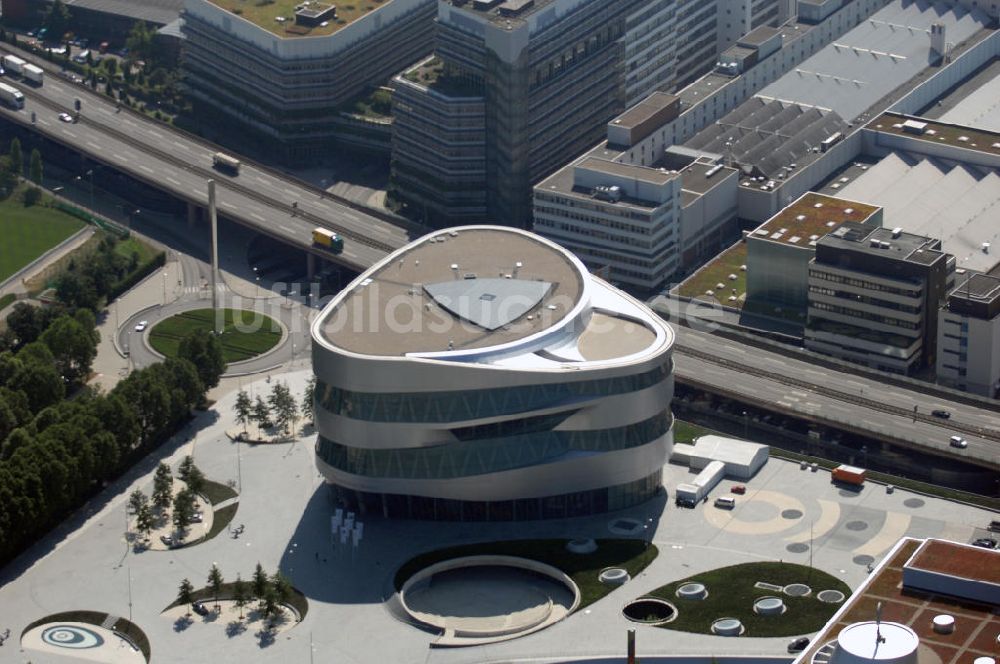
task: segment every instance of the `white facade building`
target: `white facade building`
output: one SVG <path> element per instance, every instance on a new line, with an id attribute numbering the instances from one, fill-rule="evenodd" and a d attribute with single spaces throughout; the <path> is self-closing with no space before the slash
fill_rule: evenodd
<path id="1" fill-rule="evenodd" d="M 394 517 L 443 520 L 502 521 L 565 517 L 620 509 L 647 500 L 661 490 L 661 470 L 672 449 L 672 329 L 642 304 L 588 273 L 579 260 L 553 243 L 521 230 L 473 225 L 437 232 L 406 246 L 361 275 L 327 306 L 312 327 L 316 387 L 317 463 L 337 501 L 352 509 Z"/>

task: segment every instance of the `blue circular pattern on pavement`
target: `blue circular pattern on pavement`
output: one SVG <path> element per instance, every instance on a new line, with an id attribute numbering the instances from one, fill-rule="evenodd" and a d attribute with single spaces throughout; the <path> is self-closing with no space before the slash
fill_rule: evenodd
<path id="1" fill-rule="evenodd" d="M 99 647 L 105 643 L 102 636 L 91 630 L 83 627 L 72 625 L 56 625 L 46 628 L 41 635 L 42 641 L 47 644 L 58 647 L 74 649 L 86 649 Z"/>

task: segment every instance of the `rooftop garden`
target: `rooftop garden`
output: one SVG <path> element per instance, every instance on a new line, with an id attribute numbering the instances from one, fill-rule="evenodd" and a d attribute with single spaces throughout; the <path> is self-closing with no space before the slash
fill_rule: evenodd
<path id="1" fill-rule="evenodd" d="M 719 302 L 724 305 L 741 309 L 746 299 L 746 277 L 747 249 L 746 242 L 741 240 L 687 278 L 677 289 L 677 293 L 682 296 Z M 737 279 L 731 279 L 730 275 L 735 275 Z M 721 290 L 718 284 L 723 284 Z M 713 292 L 710 296 L 707 291 Z"/>
<path id="2" fill-rule="evenodd" d="M 337 11 L 328 19 L 314 26 L 298 24 L 295 16 L 296 8 L 304 4 L 303 0 L 209 0 L 216 5 L 248 20 L 258 26 L 281 37 L 325 36 L 333 33 L 392 0 L 350 0 L 346 3 L 320 2 L 312 2 L 309 7 L 318 9 L 335 3 Z"/>

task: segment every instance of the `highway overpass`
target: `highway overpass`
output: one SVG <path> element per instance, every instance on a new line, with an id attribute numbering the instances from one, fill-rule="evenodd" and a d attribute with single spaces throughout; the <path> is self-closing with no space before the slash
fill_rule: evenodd
<path id="1" fill-rule="evenodd" d="M 216 181 L 219 214 L 286 243 L 360 272 L 422 233 L 418 227 L 389 214 L 352 204 L 282 173 L 244 160 L 238 176 L 231 176 L 212 169 L 212 156 L 220 147 L 124 108 L 118 109 L 113 99 L 60 76 L 60 67 L 6 44 L 0 46 L 0 53 L 13 53 L 42 66 L 46 71 L 45 83 L 39 88 L 7 78 L 26 95 L 26 105 L 21 111 L 2 106 L 2 116 L 107 166 L 198 207 L 207 207 L 207 179 Z M 311 244 L 311 230 L 319 225 L 340 233 L 345 239 L 344 251 L 337 256 Z M 73 114 L 75 99 L 82 101 L 79 122 L 67 123 L 58 118 L 62 112 Z"/>

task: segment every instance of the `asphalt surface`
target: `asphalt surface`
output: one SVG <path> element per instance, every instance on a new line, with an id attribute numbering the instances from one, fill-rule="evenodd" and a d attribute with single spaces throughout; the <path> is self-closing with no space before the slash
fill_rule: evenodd
<path id="1" fill-rule="evenodd" d="M 338 256 L 322 255 L 357 269 L 365 269 L 410 240 L 407 231 L 378 217 L 342 204 L 320 191 L 244 161 L 238 176 L 233 177 L 211 169 L 215 148 L 125 109 L 118 111 L 114 100 L 61 77 L 59 67 L 3 44 L 0 51 L 13 52 L 46 69 L 45 83 L 38 89 L 8 77 L 7 81 L 24 92 L 26 99 L 25 109 L 17 110 L 2 106 L 0 112 L 23 125 L 30 125 L 32 111 L 37 115 L 34 130 L 181 199 L 203 206 L 207 205 L 206 178 L 215 178 L 219 213 L 289 244 L 319 253 L 312 245 L 311 232 L 318 224 L 358 235 L 358 241 L 347 236 L 343 253 Z M 58 117 L 61 112 L 73 113 L 75 99 L 81 99 L 81 120 L 77 123 L 62 122 Z"/>
<path id="2" fill-rule="evenodd" d="M 59 611 L 91 609 L 130 618 L 150 637 L 153 663 L 301 662 L 475 664 L 486 662 L 549 662 L 596 656 L 622 658 L 627 628 L 636 629 L 640 656 L 783 657 L 790 637 L 737 639 L 665 630 L 629 622 L 621 615 L 622 605 L 660 586 L 719 567 L 760 560 L 780 560 L 813 565 L 856 587 L 866 576 L 867 564 L 878 563 L 900 536 L 941 537 L 967 542 L 996 515 L 986 510 L 898 490 L 891 494 L 872 482 L 861 491 L 844 491 L 831 483 L 829 473 L 803 471 L 795 464 L 772 459 L 747 485 L 734 510 L 717 510 L 710 503 L 684 510 L 661 498 L 628 510 L 585 518 L 513 523 L 439 523 L 387 520 L 373 514 L 363 515 L 364 536 L 357 550 L 330 542 L 331 507 L 314 464 L 314 433 L 308 429 L 294 444 L 234 446 L 223 433 L 233 426 L 234 388 L 192 427 L 163 445 L 14 563 L 0 570 L 0 628 L 10 628 L 12 637 L 0 650 L 0 662 L 62 662 L 33 651 L 20 652 L 18 638 L 27 624 Z M 397 619 L 384 600 L 391 595 L 395 569 L 420 552 L 468 542 L 544 537 L 603 539 L 616 536 L 610 528 L 621 519 L 635 519 L 661 553 L 648 569 L 598 602 L 541 632 L 500 644 L 470 648 L 436 648 L 430 645 L 435 637 Z M 127 497 L 134 488 L 149 493 L 156 464 L 163 459 L 174 467 L 189 453 L 211 480 L 236 480 L 242 489 L 234 524 L 246 524 L 239 538 L 225 532 L 200 545 L 168 551 L 134 551 L 124 537 Z M 225 621 L 197 618 L 185 627 L 161 612 L 175 599 L 182 578 L 201 588 L 212 563 L 217 563 L 227 581 L 250 577 L 258 561 L 269 573 L 279 568 L 308 598 L 309 610 L 303 621 L 264 647 L 256 636 L 260 622 L 249 622 L 247 631 L 227 636 Z M 297 371 L 243 385 L 254 394 L 268 393 L 275 380 L 286 381 L 294 394 L 300 395 L 311 372 Z M 664 483 L 671 498 L 677 484 L 692 477 L 687 467 L 670 464 L 664 470 Z M 727 495 L 733 480 L 725 480 L 712 495 Z"/>
<path id="3" fill-rule="evenodd" d="M 777 405 L 810 418 L 851 425 L 907 441 L 917 446 L 977 462 L 982 465 L 1000 468 L 1000 442 L 989 437 L 958 431 L 957 424 L 980 428 L 1000 437 L 1000 414 L 916 391 L 890 385 L 861 376 L 828 370 L 824 367 L 764 349 L 748 346 L 700 331 L 674 325 L 677 335 L 675 367 L 677 378 L 692 380 L 724 390 L 733 390 Z M 754 369 L 774 374 L 776 378 L 763 377 L 758 373 L 741 371 L 685 353 L 686 348 L 724 360 L 731 360 Z M 859 404 L 861 399 L 904 410 L 907 414 L 897 414 Z M 926 417 L 936 408 L 951 412 L 951 419 L 912 417 L 914 405 L 921 417 Z M 950 447 L 949 438 L 959 432 L 968 442 L 968 448 L 963 450 Z M 793 386 L 783 381 L 786 376 L 797 379 Z M 802 380 L 813 387 L 802 386 Z"/>

